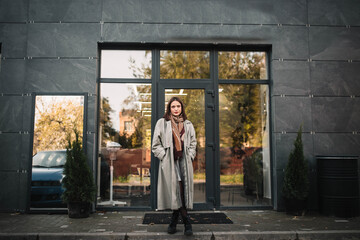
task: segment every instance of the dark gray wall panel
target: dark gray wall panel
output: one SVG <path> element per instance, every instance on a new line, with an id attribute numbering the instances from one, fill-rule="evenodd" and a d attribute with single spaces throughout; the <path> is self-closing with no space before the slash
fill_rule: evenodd
<path id="1" fill-rule="evenodd" d="M 275 115 L 274 118 L 275 119 L 274 124 L 274 132 L 280 132 L 284 131 L 289 132 L 298 132 L 300 125 L 303 125 L 303 132 L 310 132 L 312 127 L 311 126 L 311 98 L 307 97 L 273 97 L 273 106 Z"/>
<path id="2" fill-rule="evenodd" d="M 181 1 L 181 5 L 179 9 L 183 17 L 181 22 L 188 23 L 220 23 L 221 21 L 221 6 L 219 5 L 223 4 L 216 0 L 204 1 L 184 0 L 186 1 Z"/>
<path id="3" fill-rule="evenodd" d="M 95 134 L 87 134 L 87 141 L 86 145 L 87 149 L 86 148 L 87 161 L 91 170 L 93 169 L 95 163 L 95 166 L 97 166 L 97 158 L 93 159 L 94 155 L 94 151 L 95 141 L 94 143 L 95 138 Z"/>
<path id="4" fill-rule="evenodd" d="M 140 5 L 141 11 L 136 14 L 138 17 L 137 21 L 144 22 L 163 22 L 163 16 L 168 14 L 165 9 L 165 2 L 167 1 L 159 0 L 149 0 L 147 1 L 140 1 Z"/>
<path id="5" fill-rule="evenodd" d="M 28 1 L 30 0 L 0 0 L 0 22 L 25 22 L 27 21 L 27 17 Z"/>
<path id="6" fill-rule="evenodd" d="M 228 37 L 221 34 L 220 26 L 216 25 L 212 25 L 204 26 L 184 24 L 185 25 L 177 24 L 128 24 L 122 24 L 104 23 L 104 41 L 109 42 L 162 42 L 189 43 L 199 42 L 212 43 L 219 40 L 219 37 L 225 38 Z"/>
<path id="7" fill-rule="evenodd" d="M 32 124 L 33 118 L 34 117 L 32 114 L 33 109 L 31 108 L 35 107 L 33 105 L 33 96 L 29 96 L 24 96 L 23 99 L 23 106 L 24 106 L 23 110 L 23 114 L 22 119 L 23 117 L 23 123 L 22 127 L 23 131 L 30 132 L 28 133 L 32 132 L 33 128 Z"/>
<path id="8" fill-rule="evenodd" d="M 276 36 L 275 28 L 267 26 L 231 26 L 188 24 L 149 24 L 127 23 L 122 24 L 114 23 L 104 23 L 104 41 L 109 42 L 161 42 L 184 43 L 232 43 L 255 44 L 271 44 L 272 37 Z"/>
<path id="9" fill-rule="evenodd" d="M 310 51 L 311 58 L 315 60 L 360 60 L 360 28 L 331 27 L 310 27 L 309 41 Z"/>
<path id="10" fill-rule="evenodd" d="M 100 39 L 100 24 L 90 23 L 74 23 L 70 24 L 68 23 L 64 24 L 50 23 L 45 24 L 43 23 L 29 25 L 28 51 L 28 56 L 33 57 L 97 57 L 97 43 Z"/>
<path id="11" fill-rule="evenodd" d="M 59 59 L 61 60 L 53 59 L 33 59 L 28 61 L 27 80 L 25 87 L 27 92 L 86 92 L 95 93 L 96 81 L 96 59 Z"/>
<path id="12" fill-rule="evenodd" d="M 304 61 L 272 61 L 273 87 L 273 94 L 276 95 L 284 94 L 293 95 L 306 95 L 310 94 L 310 70 L 309 63 Z"/>
<path id="13" fill-rule="evenodd" d="M 354 62 L 350 63 L 346 62 L 311 62 L 311 71 L 312 85 L 311 83 L 312 90 L 312 94 L 319 95 L 345 96 L 354 95 L 360 95 L 360 73 L 359 75 L 360 63 L 358 62 Z"/>
<path id="14" fill-rule="evenodd" d="M 30 0 L 29 21 L 34 21 L 57 22 L 61 21 L 72 22 L 101 22 L 101 1 L 97 0 L 63 0 L 59 1 L 37 0 Z"/>
<path id="15" fill-rule="evenodd" d="M 18 194 L 19 198 L 18 205 L 19 203 L 18 208 L 21 212 L 25 212 L 25 211 L 27 207 L 27 202 L 28 198 L 30 201 L 30 196 L 28 196 L 28 189 L 30 186 L 29 180 L 28 179 L 29 173 L 25 173 L 25 172 L 19 174 L 19 185 Z"/>
<path id="16" fill-rule="evenodd" d="M 104 23 L 103 35 L 104 41 L 109 42 L 139 42 L 143 41 L 150 42 L 179 41 L 182 39 L 188 39 L 192 36 L 198 36 L 198 29 L 196 25 L 186 25 L 172 24 L 166 25 L 148 24 L 126 23 L 128 24 Z"/>
<path id="17" fill-rule="evenodd" d="M 254 44 L 272 44 L 277 34 L 276 32 L 276 28 L 272 26 L 265 26 L 255 25 L 251 26 L 247 25 L 212 25 L 199 25 L 199 39 L 204 38 L 204 40 L 209 39 L 209 42 L 229 43 Z"/>
<path id="18" fill-rule="evenodd" d="M 312 103 L 313 127 L 314 132 L 346 132 L 359 131 L 360 125 L 359 126 L 360 118 L 360 98 L 340 97 L 314 97 Z"/>
<path id="19" fill-rule="evenodd" d="M 19 197 L 18 193 L 19 189 L 19 173 L 13 172 L 1 172 L 0 170 L 0 190 L 1 188 L 0 195 L 0 211 L 15 211 L 19 208 L 18 203 L 19 205 Z"/>
<path id="20" fill-rule="evenodd" d="M 329 0 L 323 1 L 313 0 L 309 0 L 308 3 L 309 24 L 320 25 L 355 25 L 359 26 L 360 24 L 359 11 L 360 13 L 360 2 L 356 0 L 341 0 L 343 1 L 335 0 Z"/>
<path id="21" fill-rule="evenodd" d="M 24 87 L 26 71 L 26 60 L 22 59 L 3 59 L 1 60 L 0 83 L 0 92 L 3 93 L 23 93 L 24 91 Z"/>
<path id="22" fill-rule="evenodd" d="M 314 154 L 315 156 L 319 155 L 324 156 L 360 156 L 360 135 L 336 133 L 316 133 L 314 136 Z"/>
<path id="23" fill-rule="evenodd" d="M 96 118 L 97 116 L 95 114 L 96 104 L 95 106 L 97 96 L 89 96 L 88 99 L 87 116 L 87 131 L 94 132 L 95 132 L 96 128 L 95 126 L 96 122 Z"/>
<path id="24" fill-rule="evenodd" d="M 22 131 L 23 113 L 23 97 L 19 96 L 3 96 L 1 97 L 0 98 L 0 131 L 5 132 L 17 132 Z"/>
<path id="25" fill-rule="evenodd" d="M 254 45 L 259 44 L 273 44 L 273 58 L 294 59 L 308 59 L 308 54 L 307 33 L 308 29 L 305 27 L 289 27 L 265 26 L 255 25 L 251 26 L 247 25 L 236 26 L 232 26 L 188 24 L 155 24 L 119 23 L 104 23 L 104 41 L 109 42 L 159 42 L 192 43 L 196 42 L 203 43 L 233 43 L 250 44 Z"/>
<path id="26" fill-rule="evenodd" d="M 162 21 L 165 23 L 181 23 L 183 20 L 183 15 L 181 11 L 178 10 L 181 8 L 182 3 L 181 1 L 173 0 L 165 0 L 161 5 L 163 6 L 162 10 L 163 12 L 157 14 L 162 16 Z"/>
<path id="27" fill-rule="evenodd" d="M 275 171 L 275 176 L 274 178 L 277 183 L 277 188 L 275 192 L 273 193 L 275 194 L 274 199 L 276 197 L 277 201 L 275 204 L 277 208 L 275 209 L 279 211 L 284 211 L 285 209 L 284 200 L 282 196 L 283 183 L 284 175 L 284 171 L 281 169 L 279 169 Z"/>
<path id="28" fill-rule="evenodd" d="M 276 27 L 272 27 L 276 29 L 275 36 L 276 40 L 273 47 L 273 54 L 272 58 L 280 59 L 278 58 L 287 59 L 309 59 L 308 34 L 308 29 L 304 26 L 288 26 Z"/>
<path id="29" fill-rule="evenodd" d="M 16 133 L 4 133 L 0 134 L 0 143 L 1 141 L 0 147 L 1 159 L 4 161 L 1 161 L 0 167 L 0 171 L 15 171 L 19 169 L 20 156 L 21 146 L 21 141 L 22 139 L 20 134 Z"/>
<path id="30" fill-rule="evenodd" d="M 314 169 L 310 169 L 309 172 L 309 179 L 310 183 L 309 188 L 309 193 L 307 201 L 307 206 L 308 210 L 313 211 L 317 211 L 319 208 L 319 198 L 318 183 L 317 179 L 318 177 L 316 168 Z"/>
<path id="31" fill-rule="evenodd" d="M 2 57 L 20 58 L 24 58 L 26 55 L 26 50 L 27 28 L 27 24 L 0 24 L 0 41 L 2 44 L 1 51 Z"/>
<path id="32" fill-rule="evenodd" d="M 285 24 L 306 24 L 307 18 L 306 0 L 285 0 L 269 2 L 265 0 L 255 1 L 251 1 L 243 0 L 239 1 L 227 0 L 185 0 L 181 1 L 173 0 L 128 0 L 122 1 L 120 5 L 117 0 L 103 0 L 103 21 L 108 22 L 131 22 L 172 23 L 219 23 L 242 24 L 276 24 L 280 23 Z"/>
<path id="33" fill-rule="evenodd" d="M 289 156 L 291 152 L 294 148 L 294 142 L 298 134 L 294 133 L 286 133 L 288 134 L 275 133 L 275 157 L 276 161 L 274 164 L 277 166 L 273 166 L 277 169 L 285 169 L 288 162 Z M 304 149 L 304 155 L 307 160 L 309 164 L 309 168 L 315 168 L 314 158 L 313 153 L 313 135 L 312 135 L 308 133 L 303 133 L 302 136 L 303 145 Z"/>
<path id="34" fill-rule="evenodd" d="M 103 21 L 108 22 L 141 22 L 142 15 L 141 14 L 141 5 L 139 0 L 122 0 L 120 5 L 118 0 L 103 0 L 103 8 L 102 17 Z"/>
<path id="35" fill-rule="evenodd" d="M 223 1 L 219 0 L 220 6 L 219 12 L 221 15 L 221 19 L 223 23 L 228 23 L 235 24 L 233 23 L 244 24 L 276 24 L 280 23 L 285 24 L 306 24 L 307 18 L 306 0 L 294 0 L 288 1 L 284 0 L 276 1 L 268 1 L 264 0 L 256 1 L 251 1 L 243 0 L 239 1 L 227 0 Z"/>
<path id="36" fill-rule="evenodd" d="M 19 169 L 27 170 L 27 172 L 30 172 L 31 171 L 32 161 L 32 155 L 33 157 L 32 150 L 32 139 L 33 135 L 31 134 L 21 134 L 21 149 L 19 152 Z"/>

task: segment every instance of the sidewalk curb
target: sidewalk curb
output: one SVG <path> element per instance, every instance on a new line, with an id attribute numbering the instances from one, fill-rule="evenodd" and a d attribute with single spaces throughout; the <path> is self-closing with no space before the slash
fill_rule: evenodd
<path id="1" fill-rule="evenodd" d="M 260 239 L 264 240 L 269 239 L 322 239 L 326 240 L 339 239 L 360 239 L 360 230 L 326 230 L 324 231 L 269 231 L 255 232 L 241 231 L 219 232 L 195 232 L 193 236 L 191 237 L 184 236 L 182 232 L 171 235 L 164 233 L 149 232 L 137 233 L 132 232 L 130 233 L 0 233 L 0 240 L 11 239 L 18 240 L 22 239 L 31 240 L 45 240 L 82 239 L 82 240 L 93 239 L 119 240 L 144 239 L 154 240 L 163 239 L 199 239 L 215 240 L 219 239 L 224 240 L 230 240 L 247 239 L 251 240 Z"/>

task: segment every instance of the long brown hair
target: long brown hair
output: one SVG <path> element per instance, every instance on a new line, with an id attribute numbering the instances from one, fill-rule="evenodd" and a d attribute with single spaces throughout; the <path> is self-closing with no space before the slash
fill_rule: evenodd
<path id="1" fill-rule="evenodd" d="M 187 117 L 185 111 L 184 105 L 181 99 L 180 98 L 175 96 L 176 97 L 172 97 L 167 104 L 166 111 L 163 117 L 167 121 L 169 121 L 171 116 L 171 103 L 175 101 L 178 101 L 181 105 L 181 109 L 182 111 L 180 115 L 181 115 L 184 121 L 188 118 Z"/>

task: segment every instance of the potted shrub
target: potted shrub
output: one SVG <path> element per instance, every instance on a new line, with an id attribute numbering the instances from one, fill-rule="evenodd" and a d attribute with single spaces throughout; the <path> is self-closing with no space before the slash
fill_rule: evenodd
<path id="1" fill-rule="evenodd" d="M 90 211 L 91 203 L 94 202 L 96 192 L 96 188 L 94 183 L 93 176 L 87 163 L 87 158 L 83 150 L 79 136 L 78 132 L 75 130 L 75 140 L 71 143 L 70 137 L 68 141 L 66 162 L 64 166 L 64 172 L 63 185 L 65 190 L 62 196 L 63 200 L 68 206 L 68 216 L 71 218 L 84 218 L 89 216 Z"/>
<path id="2" fill-rule="evenodd" d="M 294 142 L 294 148 L 290 153 L 288 162 L 285 170 L 285 174 L 283 184 L 283 195 L 285 202 L 286 212 L 291 214 L 298 215 L 303 215 L 305 212 L 307 199 L 309 192 L 308 164 L 304 156 L 302 138 L 302 128 L 301 126 L 297 134 L 297 137 Z"/>

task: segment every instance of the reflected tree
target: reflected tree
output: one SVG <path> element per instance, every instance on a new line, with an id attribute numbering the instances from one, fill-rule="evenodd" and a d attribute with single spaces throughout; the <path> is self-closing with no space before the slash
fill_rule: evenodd
<path id="1" fill-rule="evenodd" d="M 243 171 L 243 162 L 244 157 L 251 153 L 251 148 L 257 148 L 262 146 L 261 111 L 261 106 L 260 85 L 250 84 L 222 84 L 219 86 L 220 92 L 220 107 L 220 121 L 221 125 L 220 138 L 220 145 L 224 155 L 221 159 L 221 169 L 234 171 L 234 169 L 231 170 L 230 164 L 237 162 L 240 167 L 239 171 Z M 266 72 L 265 59 L 264 53 L 244 52 L 221 52 L 219 55 L 219 78 L 224 79 L 261 79 Z M 224 153 L 230 148 L 232 155 L 236 158 L 230 161 L 229 154 Z"/>
<path id="2" fill-rule="evenodd" d="M 35 109 L 35 127 L 34 131 L 33 154 L 35 154 L 40 151 L 65 149 L 67 144 L 67 136 L 70 135 L 71 139 L 75 139 L 74 130 L 75 130 L 79 133 L 79 137 L 83 135 L 83 114 L 84 110 L 83 105 L 66 97 L 54 97 L 51 99 L 40 96 L 37 95 Z"/>
<path id="3" fill-rule="evenodd" d="M 100 122 L 102 138 L 101 139 L 101 145 L 102 147 L 106 147 L 106 142 L 111 141 L 118 141 L 119 137 L 119 135 L 115 129 L 113 128 L 113 124 L 110 115 L 110 113 L 114 111 L 111 107 L 108 98 L 102 97 L 101 100 L 102 101 L 100 111 Z"/>
<path id="4" fill-rule="evenodd" d="M 203 79 L 210 78 L 210 59 L 209 52 L 197 51 L 160 51 L 160 77 L 164 79 Z"/>
<path id="5" fill-rule="evenodd" d="M 151 73 L 152 73 L 151 69 L 151 65 L 152 61 L 151 60 L 147 63 L 150 65 L 144 65 L 146 64 L 142 63 L 139 65 L 133 57 L 131 57 L 128 59 L 129 63 L 129 68 L 132 72 L 133 77 L 136 78 L 143 78 L 147 79 L 151 78 Z M 145 50 L 145 57 L 148 57 L 150 54 L 151 56 L 151 51 L 147 50 L 146 52 Z"/>
<path id="6" fill-rule="evenodd" d="M 226 147 L 231 148 L 232 153 L 236 155 L 238 159 L 242 158 L 245 153 L 244 149 L 250 146 L 257 147 L 261 146 L 261 104 L 260 89 L 258 85 L 245 85 L 223 84 L 219 87 L 223 90 L 220 95 L 220 101 L 221 143 L 221 147 Z M 193 51 L 160 51 L 160 77 L 163 79 L 206 79 L 210 77 L 210 57 L 209 52 Z M 219 61 L 219 79 L 266 79 L 266 60 L 265 53 L 261 52 L 228 52 L 224 51 L 219 53 L 218 57 Z M 197 136 L 205 136 L 204 122 L 204 118 L 202 113 L 204 104 L 204 97 L 201 91 L 194 91 L 190 93 L 185 96 L 179 96 L 183 99 L 189 119 L 193 122 Z M 133 72 L 142 72 L 142 76 L 150 77 L 151 71 L 150 67 L 142 66 L 142 69 L 136 68 Z M 228 158 L 220 158 L 225 161 L 221 163 L 222 168 L 226 168 L 232 161 Z M 133 102 L 134 98 L 128 99 Z"/>
<path id="7" fill-rule="evenodd" d="M 220 52 L 218 56 L 219 66 L 219 78 L 222 79 L 264 79 L 266 75 L 266 60 L 265 53 L 261 52 Z"/>

